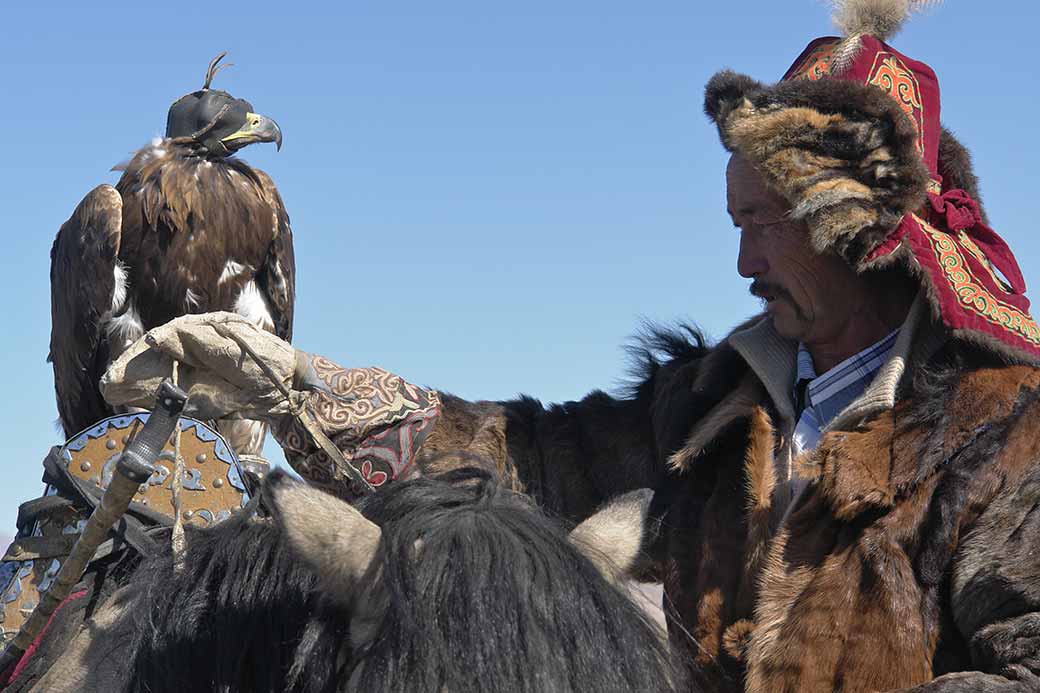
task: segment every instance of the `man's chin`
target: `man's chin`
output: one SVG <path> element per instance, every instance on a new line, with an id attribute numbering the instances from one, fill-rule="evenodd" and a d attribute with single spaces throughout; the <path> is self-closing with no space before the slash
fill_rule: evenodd
<path id="1" fill-rule="evenodd" d="M 797 319 L 788 305 L 781 305 L 781 300 L 774 300 L 767 304 L 766 309 L 775 331 L 782 337 L 786 339 L 796 340 L 800 340 L 805 332 L 805 326 L 803 322 Z"/>

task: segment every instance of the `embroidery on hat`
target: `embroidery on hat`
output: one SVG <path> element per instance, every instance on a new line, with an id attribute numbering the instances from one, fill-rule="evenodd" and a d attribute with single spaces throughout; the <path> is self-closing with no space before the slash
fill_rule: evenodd
<path id="1" fill-rule="evenodd" d="M 985 288 L 975 281 L 954 239 L 950 234 L 940 231 L 917 216 L 913 215 L 914 220 L 927 235 L 940 266 L 961 304 L 989 322 L 1014 333 L 1035 347 L 1040 345 L 1040 328 L 1031 316 L 999 300 Z"/>
<path id="2" fill-rule="evenodd" d="M 880 88 L 894 99 L 913 122 L 916 132 L 916 145 L 923 157 L 924 149 L 922 134 L 924 127 L 924 112 L 919 84 L 915 75 L 896 55 L 881 50 L 876 55 L 866 83 Z"/>
<path id="3" fill-rule="evenodd" d="M 791 80 L 806 79 L 812 81 L 819 81 L 830 74 L 830 65 L 837 41 L 835 41 L 817 47 L 784 79 Z"/>
<path id="4" fill-rule="evenodd" d="M 996 284 L 1010 294 L 1012 288 L 1008 285 L 1007 281 L 995 272 L 992 264 L 981 250 L 968 235 L 965 231 L 961 230 L 957 232 L 961 244 L 987 271 Z"/>

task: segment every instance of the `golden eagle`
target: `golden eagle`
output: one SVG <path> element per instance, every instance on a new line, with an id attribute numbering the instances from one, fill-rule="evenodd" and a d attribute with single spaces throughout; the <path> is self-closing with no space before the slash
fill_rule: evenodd
<path id="1" fill-rule="evenodd" d="M 202 89 L 181 97 L 169 108 L 166 135 L 133 154 L 115 187 L 102 184 L 87 194 L 60 229 L 52 247 L 50 272 L 52 321 L 49 361 L 53 364 L 58 412 L 67 437 L 114 413 L 101 396 L 97 383 L 110 362 L 146 331 L 183 314 L 225 310 L 240 313 L 284 339 L 292 339 L 295 272 L 292 233 L 282 199 L 268 175 L 232 155 L 255 142 L 275 142 L 280 150 L 282 134 L 274 120 L 255 113 L 250 103 L 209 87 L 224 53 L 210 61 Z M 221 426 L 237 451 L 259 455 L 265 429 L 252 422 L 226 422 Z"/>

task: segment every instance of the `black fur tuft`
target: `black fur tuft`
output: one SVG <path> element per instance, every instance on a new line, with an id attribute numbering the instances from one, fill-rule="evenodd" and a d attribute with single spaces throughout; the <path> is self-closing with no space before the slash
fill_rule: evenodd
<path id="1" fill-rule="evenodd" d="M 704 110 L 707 116 L 719 127 L 721 139 L 726 147 L 730 149 L 725 132 L 725 123 L 730 113 L 747 99 L 764 88 L 763 84 L 745 75 L 728 70 L 724 70 L 715 74 L 709 81 L 705 88 Z"/>
<path id="2" fill-rule="evenodd" d="M 679 323 L 671 326 L 661 325 L 645 320 L 637 333 L 624 348 L 631 361 L 628 377 L 629 381 L 628 394 L 633 397 L 638 396 L 640 388 L 652 387 L 654 377 L 663 365 L 668 364 L 675 368 L 703 358 L 709 351 L 708 340 L 696 326 L 686 323 Z"/>
<path id="3" fill-rule="evenodd" d="M 358 690 L 407 691 L 630 691 L 671 691 L 676 681 L 664 643 L 643 613 L 624 592 L 609 583 L 567 539 L 564 528 L 539 511 L 527 497 L 505 489 L 485 470 L 464 469 L 445 474 L 437 480 L 419 479 L 393 485 L 362 500 L 357 507 L 383 530 L 383 547 L 387 558 L 380 581 L 389 594 L 389 604 L 375 641 L 364 653 L 355 681 Z M 416 543 L 422 540 L 423 560 L 413 560 Z"/>
<path id="4" fill-rule="evenodd" d="M 145 562 L 131 580 L 134 634 L 129 652 L 130 676 L 125 689 L 128 693 L 185 693 L 189 691 L 225 691 L 331 693 L 337 690 L 336 662 L 339 652 L 346 646 L 345 617 L 315 591 L 316 577 L 291 554 L 281 530 L 269 521 L 260 521 L 244 513 L 208 529 L 188 529 L 184 569 L 175 572 L 170 552 Z"/>

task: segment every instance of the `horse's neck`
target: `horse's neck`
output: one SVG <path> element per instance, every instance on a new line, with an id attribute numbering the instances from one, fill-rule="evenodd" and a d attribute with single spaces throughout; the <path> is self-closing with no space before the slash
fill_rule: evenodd
<path id="1" fill-rule="evenodd" d="M 122 654 L 128 648 L 132 630 L 129 619 L 122 618 L 127 612 L 127 587 L 115 592 L 86 622 L 61 655 L 50 667 L 47 672 L 31 690 L 35 692 L 58 693 L 79 693 L 83 691 L 119 691 L 123 689 L 126 675 L 125 667 L 126 659 Z"/>

